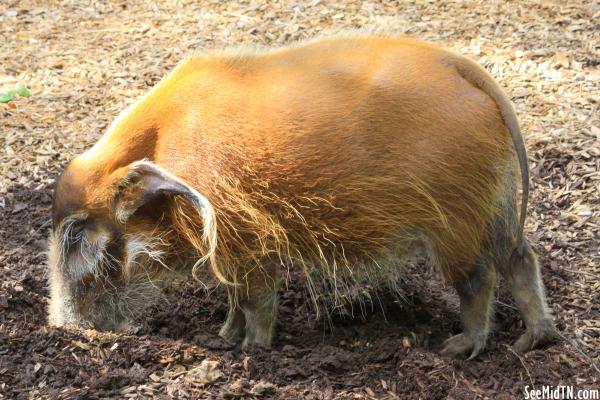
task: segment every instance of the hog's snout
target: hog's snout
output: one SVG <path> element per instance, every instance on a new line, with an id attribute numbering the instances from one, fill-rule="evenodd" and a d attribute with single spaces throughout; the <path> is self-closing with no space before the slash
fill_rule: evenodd
<path id="1" fill-rule="evenodd" d="M 56 284 L 52 286 L 49 306 L 48 323 L 52 326 L 58 327 L 88 329 L 95 329 L 105 331 L 119 331 L 124 329 L 127 325 L 124 316 L 119 313 L 115 310 L 111 310 L 107 305 L 100 302 L 91 302 L 87 299 L 82 298 L 78 299 L 62 284 Z"/>
<path id="2" fill-rule="evenodd" d="M 162 257 L 161 238 L 156 238 L 124 232 L 121 226 L 113 222 L 108 218 L 91 217 L 86 213 L 78 213 L 55 225 L 50 241 L 49 258 L 49 272 L 50 294 L 48 323 L 55 326 L 87 328 L 116 331 L 127 329 L 130 321 L 141 313 L 147 306 L 161 296 L 156 278 L 164 263 Z"/>

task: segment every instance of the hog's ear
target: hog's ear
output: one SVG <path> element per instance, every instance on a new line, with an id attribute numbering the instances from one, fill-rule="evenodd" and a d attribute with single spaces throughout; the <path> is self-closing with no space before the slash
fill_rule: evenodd
<path id="1" fill-rule="evenodd" d="M 209 246 L 209 254 L 213 252 L 216 247 L 216 224 L 214 211 L 210 203 L 207 199 L 188 184 L 165 169 L 149 161 L 143 160 L 132 163 L 128 172 L 118 187 L 115 204 L 115 215 L 117 220 L 125 224 L 137 209 L 161 195 L 177 195 L 186 198 L 197 210 L 203 221 L 204 228 L 203 239 Z"/>

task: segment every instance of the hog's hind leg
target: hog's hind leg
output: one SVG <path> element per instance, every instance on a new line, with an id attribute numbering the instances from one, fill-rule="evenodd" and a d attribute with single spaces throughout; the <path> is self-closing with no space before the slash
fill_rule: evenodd
<path id="1" fill-rule="evenodd" d="M 460 298 L 461 319 L 463 327 L 463 333 L 453 336 L 445 341 L 443 345 L 442 354 L 456 357 L 466 353 L 470 354 L 469 359 L 476 357 L 485 347 L 489 331 L 490 319 L 496 276 L 494 267 L 488 262 L 478 260 L 467 279 L 455 283 L 454 286 L 458 293 Z"/>
<path id="2" fill-rule="evenodd" d="M 545 344 L 556 340 L 558 336 L 553 320 L 547 307 L 539 264 L 535 254 L 525 239 L 522 244 L 523 250 L 522 254 L 515 250 L 506 264 L 501 267 L 500 271 L 507 281 L 513 297 L 526 326 L 526 331 L 514 344 L 514 349 L 521 352 L 529 350 L 539 345 Z"/>
<path id="3" fill-rule="evenodd" d="M 558 335 L 552 318 L 548 309 L 544 292 L 544 288 L 540 272 L 540 267 L 535 254 L 527 240 L 523 238 L 521 243 L 516 243 L 515 237 L 518 236 L 519 224 L 516 208 L 516 190 L 513 185 L 508 185 L 505 199 L 499 206 L 500 213 L 492 225 L 490 239 L 487 245 L 499 272 L 507 282 L 513 297 L 526 326 L 526 331 L 517 341 L 514 345 L 515 350 L 523 352 L 545 343 L 553 341 Z M 515 178 L 511 178 L 508 182 L 513 182 Z"/>

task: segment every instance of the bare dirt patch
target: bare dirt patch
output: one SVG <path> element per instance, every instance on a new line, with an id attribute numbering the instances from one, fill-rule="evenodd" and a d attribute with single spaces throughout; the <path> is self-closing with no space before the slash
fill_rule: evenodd
<path id="1" fill-rule="evenodd" d="M 31 97 L 18 97 L 0 108 L 0 398 L 98 398 L 102 397 L 213 398 L 523 398 L 523 388 L 563 384 L 583 388 L 600 388 L 600 374 L 591 363 L 600 364 L 600 114 L 598 110 L 600 87 L 600 3 L 587 1 L 552 2 L 317 2 L 208 2 L 166 1 L 151 5 L 143 1 L 77 2 L 13 1 L 0 4 L 0 93 L 22 84 L 30 88 Z M 501 289 L 496 302 L 496 331 L 487 352 L 472 362 L 439 357 L 440 342 L 460 329 L 456 296 L 430 271 L 415 273 L 407 284 L 407 302 L 403 306 L 380 294 L 381 302 L 362 318 L 336 317 L 332 325 L 314 318 L 305 290 L 295 279 L 282 291 L 278 333 L 274 350 L 244 350 L 220 340 L 217 333 L 226 311 L 225 291 L 208 282 L 206 289 L 186 279 L 168 290 L 168 302 L 149 309 L 134 333 L 117 334 L 47 328 L 46 323 L 45 241 L 50 229 L 51 196 L 54 179 L 71 158 L 93 144 L 120 111 L 165 75 L 184 55 L 197 50 L 248 43 L 280 46 L 321 32 L 375 25 L 444 45 L 474 57 L 493 74 L 513 98 L 525 133 L 532 167 L 533 191 L 527 232 L 541 256 L 549 300 L 566 342 L 518 356 L 507 347 L 524 329 L 508 295 Z"/>

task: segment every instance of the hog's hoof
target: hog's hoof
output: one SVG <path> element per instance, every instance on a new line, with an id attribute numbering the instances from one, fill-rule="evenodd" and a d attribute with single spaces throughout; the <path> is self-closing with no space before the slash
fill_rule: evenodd
<path id="1" fill-rule="evenodd" d="M 271 338 L 264 336 L 248 335 L 247 333 L 245 336 L 245 329 L 242 328 L 241 330 L 233 327 L 227 326 L 223 326 L 219 332 L 219 336 L 225 340 L 230 343 L 235 344 L 242 342 L 242 348 L 246 349 L 254 347 L 271 348 Z"/>
<path id="2" fill-rule="evenodd" d="M 469 336 L 462 333 L 451 337 L 444 342 L 441 354 L 446 356 L 459 357 L 466 353 L 470 352 L 469 360 L 474 358 L 484 350 L 486 343 L 487 335 L 483 335 Z"/>
<path id="3" fill-rule="evenodd" d="M 227 321 L 221 328 L 219 332 L 219 336 L 231 343 L 239 343 L 243 339 L 245 331 L 244 326 L 240 324 L 228 323 L 231 321 Z"/>
<path id="4" fill-rule="evenodd" d="M 237 343 L 241 341 L 243 337 L 243 328 L 242 330 L 235 328 L 231 327 L 223 326 L 219 332 L 219 336 L 225 340 L 231 343 Z"/>
<path id="5" fill-rule="evenodd" d="M 272 341 L 274 334 L 274 325 L 271 320 L 270 322 L 265 324 L 258 324 L 254 321 L 246 325 L 246 334 L 242 346 L 244 348 L 255 346 L 270 349 Z"/>
<path id="6" fill-rule="evenodd" d="M 544 319 L 533 328 L 527 328 L 526 332 L 513 344 L 513 349 L 518 352 L 525 352 L 531 350 L 536 347 L 554 342 L 558 340 L 560 336 L 552 320 L 548 319 Z"/>
<path id="7" fill-rule="evenodd" d="M 267 349 L 271 349 L 272 339 L 272 335 L 268 334 L 260 335 L 247 334 L 242 343 L 242 349 L 246 349 L 254 347 L 258 347 Z"/>

